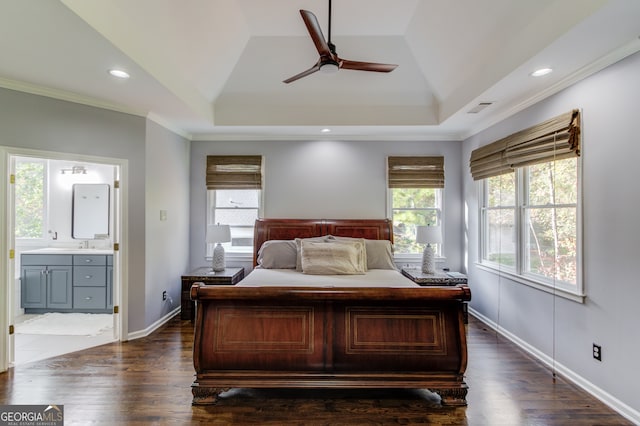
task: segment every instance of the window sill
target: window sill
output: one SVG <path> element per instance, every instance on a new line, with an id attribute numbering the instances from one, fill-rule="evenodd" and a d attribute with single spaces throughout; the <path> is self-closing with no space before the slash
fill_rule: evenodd
<path id="1" fill-rule="evenodd" d="M 244 253 L 240 252 L 235 252 L 231 253 L 229 252 L 225 252 L 225 262 L 233 262 L 231 263 L 240 262 L 246 262 L 253 263 L 253 254 L 249 252 Z M 212 256 L 210 255 L 204 259 L 208 262 L 212 262 Z"/>
<path id="2" fill-rule="evenodd" d="M 533 280 L 523 276 L 483 264 L 478 262 L 474 264 L 480 269 L 508 279 L 510 280 L 536 289 L 557 296 L 579 303 L 584 303 L 586 295 L 571 291 L 561 288 L 552 286 L 542 282 Z"/>

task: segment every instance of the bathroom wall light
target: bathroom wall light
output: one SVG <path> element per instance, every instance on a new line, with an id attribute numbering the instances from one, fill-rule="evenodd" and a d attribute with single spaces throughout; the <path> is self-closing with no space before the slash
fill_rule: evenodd
<path id="1" fill-rule="evenodd" d="M 87 174 L 87 169 L 83 166 L 73 166 L 70 168 L 64 169 L 64 168 L 60 170 L 61 174 L 65 174 L 68 172 L 72 174 Z"/>

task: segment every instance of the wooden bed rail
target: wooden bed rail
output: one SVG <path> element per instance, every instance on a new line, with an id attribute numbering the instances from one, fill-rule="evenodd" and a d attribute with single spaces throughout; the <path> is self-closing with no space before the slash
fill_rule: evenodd
<path id="1" fill-rule="evenodd" d="M 329 300 L 356 301 L 364 299 L 368 300 L 395 301 L 417 301 L 424 300 L 427 296 L 429 301 L 455 301 L 462 302 L 471 300 L 471 292 L 467 285 L 440 287 L 424 287 L 408 288 L 400 287 L 394 288 L 360 287 L 276 287 L 208 286 L 203 283 L 195 283 L 191 288 L 190 296 L 192 300 L 227 300 L 234 299 L 245 300 L 249 299 L 264 300 L 272 299 L 283 300 Z"/>

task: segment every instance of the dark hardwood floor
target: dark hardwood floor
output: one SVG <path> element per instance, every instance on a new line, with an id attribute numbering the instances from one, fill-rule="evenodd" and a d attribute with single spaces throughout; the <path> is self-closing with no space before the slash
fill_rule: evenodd
<path id="1" fill-rule="evenodd" d="M 217 406 L 191 406 L 191 385 L 194 374 L 191 355 L 193 330 L 191 323 L 176 317 L 165 326 L 148 337 L 124 343 L 113 343 L 58 357 L 19 366 L 0 374 L 0 404 L 64 404 L 65 424 L 146 425 L 232 424 L 289 425 L 409 425 L 413 424 L 458 425 L 623 425 L 632 424 L 588 394 L 559 377 L 554 382 L 550 370 L 486 327 L 471 317 L 468 330 L 469 360 L 466 380 L 469 386 L 468 407 L 449 408 L 440 406 L 437 396 L 425 390 L 263 390 L 233 389 L 226 393 Z"/>

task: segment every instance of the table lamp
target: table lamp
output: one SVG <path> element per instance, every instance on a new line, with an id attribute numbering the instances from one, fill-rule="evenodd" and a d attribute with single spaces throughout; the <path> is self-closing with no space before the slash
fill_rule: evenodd
<path id="1" fill-rule="evenodd" d="M 217 244 L 213 250 L 212 263 L 212 268 L 214 272 L 225 271 L 225 256 L 224 249 L 221 244 L 227 242 L 231 241 L 230 229 L 229 225 L 224 225 L 217 224 L 207 226 L 206 242 Z"/>
<path id="2" fill-rule="evenodd" d="M 419 244 L 426 244 L 423 254 L 422 263 L 422 272 L 428 274 L 435 274 L 435 253 L 430 244 L 442 243 L 442 235 L 440 226 L 417 226 L 416 241 Z"/>

